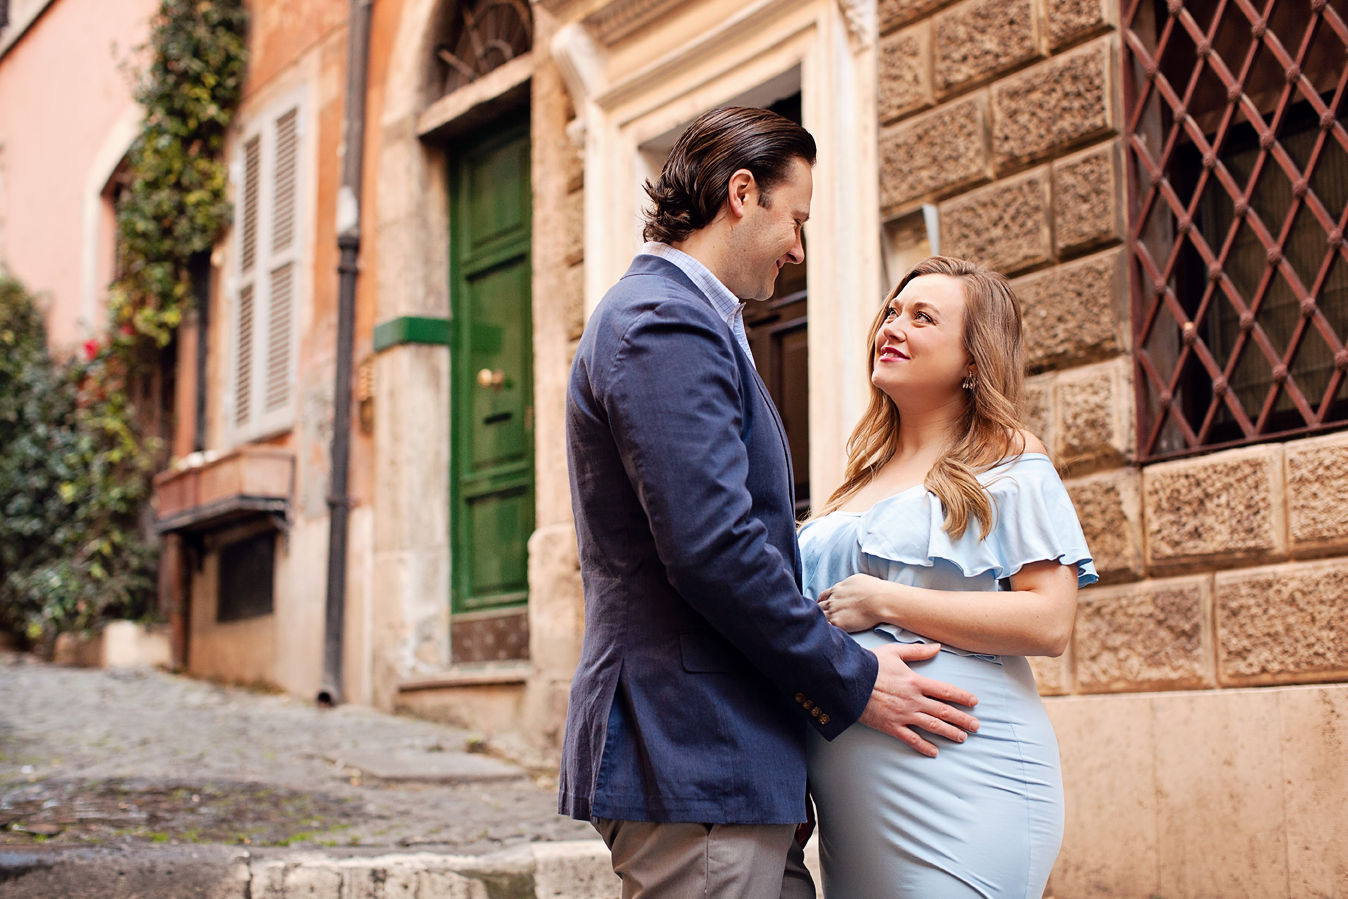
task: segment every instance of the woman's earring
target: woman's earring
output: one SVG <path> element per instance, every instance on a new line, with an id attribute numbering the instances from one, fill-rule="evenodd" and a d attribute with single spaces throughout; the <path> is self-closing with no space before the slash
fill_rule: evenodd
<path id="1" fill-rule="evenodd" d="M 972 371 L 966 373 L 966 375 L 961 384 L 962 388 L 968 390 L 973 390 L 976 385 L 976 378 Z"/>

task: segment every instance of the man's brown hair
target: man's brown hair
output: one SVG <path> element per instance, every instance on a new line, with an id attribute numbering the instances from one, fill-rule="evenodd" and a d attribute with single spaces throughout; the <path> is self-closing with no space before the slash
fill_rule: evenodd
<path id="1" fill-rule="evenodd" d="M 772 111 L 759 108 L 728 107 L 711 110 L 694 120 L 677 140 L 657 181 L 643 185 L 653 204 L 645 213 L 644 240 L 675 244 L 714 221 L 727 197 L 730 178 L 737 171 L 744 168 L 753 174 L 759 189 L 759 205 L 769 207 L 771 188 L 787 178 L 792 160 L 800 158 L 813 167 L 817 158 L 814 138 L 803 127 Z"/>

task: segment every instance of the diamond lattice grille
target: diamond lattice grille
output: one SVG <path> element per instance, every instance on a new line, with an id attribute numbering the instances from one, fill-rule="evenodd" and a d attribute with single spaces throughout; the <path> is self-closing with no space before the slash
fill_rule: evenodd
<path id="1" fill-rule="evenodd" d="M 1141 457 L 1151 459 L 1348 424 L 1348 246 L 1348 132 L 1340 118 L 1348 73 L 1348 0 L 1124 0 L 1125 125 L 1132 204 L 1129 237 Z"/>

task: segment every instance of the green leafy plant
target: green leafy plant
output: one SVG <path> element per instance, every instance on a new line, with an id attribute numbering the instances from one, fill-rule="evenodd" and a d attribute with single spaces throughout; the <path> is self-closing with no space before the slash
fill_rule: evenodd
<path id="1" fill-rule="evenodd" d="M 142 130 L 127 155 L 124 187 L 117 202 L 118 276 L 111 286 L 107 332 L 85 344 L 83 357 L 62 363 L 49 356 L 42 319 L 31 296 L 13 279 L 0 279 L 0 625 L 48 647 L 58 632 L 90 628 L 111 617 L 145 618 L 154 608 L 156 551 L 147 527 L 151 480 L 159 447 L 145 426 L 151 410 L 137 408 L 132 397 L 160 363 L 162 349 L 170 343 L 191 295 L 190 260 L 209 251 L 229 222 L 231 208 L 226 196 L 225 137 L 241 95 L 246 65 L 246 14 L 242 0 L 163 0 L 152 24 L 148 66 L 138 79 L 135 96 L 146 112 Z"/>
<path id="2" fill-rule="evenodd" d="M 242 0 L 164 0 L 153 23 L 150 63 L 137 88 L 137 99 L 145 109 L 144 129 L 128 153 L 129 182 L 117 205 L 120 277 L 112 285 L 110 311 L 114 349 L 141 355 L 146 338 L 165 347 L 182 318 L 182 310 L 191 293 L 188 263 L 193 255 L 208 252 L 229 222 L 231 207 L 226 197 L 227 169 L 223 159 L 225 137 L 241 95 L 246 67 L 246 16 Z"/>
<path id="3" fill-rule="evenodd" d="M 42 319 L 31 296 L 15 280 L 0 277 L 0 491 L 0 623 L 39 644 L 48 643 L 61 631 L 87 628 L 106 617 L 143 617 L 151 611 L 154 594 L 154 553 L 139 521 L 148 493 L 151 455 L 129 423 L 134 419 L 122 391 L 108 387 L 120 383 L 107 369 L 120 367 L 111 352 L 64 364 L 50 358 Z"/>

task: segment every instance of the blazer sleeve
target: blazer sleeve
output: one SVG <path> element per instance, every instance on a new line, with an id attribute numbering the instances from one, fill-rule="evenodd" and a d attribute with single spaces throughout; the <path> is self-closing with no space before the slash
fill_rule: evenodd
<path id="1" fill-rule="evenodd" d="M 828 623 L 820 608 L 800 594 L 792 565 L 769 541 L 765 525 L 751 514 L 752 499 L 747 486 L 748 456 L 742 434 L 742 386 L 730 336 L 708 307 L 705 317 L 680 302 L 665 302 L 637 317 L 622 338 L 601 396 L 629 478 L 646 513 L 656 547 L 674 589 L 757 668 L 799 704 L 806 698 L 822 712 L 809 720 L 829 740 L 858 720 L 869 699 L 879 667 L 874 655 Z"/>

